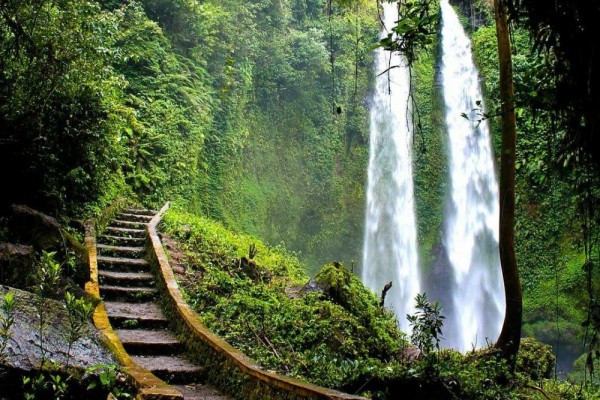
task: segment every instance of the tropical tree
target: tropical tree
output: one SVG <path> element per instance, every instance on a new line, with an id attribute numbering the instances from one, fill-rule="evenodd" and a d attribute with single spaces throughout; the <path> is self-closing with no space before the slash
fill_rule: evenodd
<path id="1" fill-rule="evenodd" d="M 505 289 L 506 305 L 506 313 L 501 333 L 496 345 L 510 364 L 514 367 L 520 343 L 520 339 L 522 319 L 522 298 L 521 287 L 515 254 L 514 239 L 515 197 L 515 161 L 516 139 L 516 121 L 510 35 L 508 23 L 508 10 L 504 0 L 494 0 L 494 6 L 498 47 L 499 64 L 501 112 L 502 120 L 502 135 L 500 181 L 500 232 L 499 241 L 501 264 Z"/>

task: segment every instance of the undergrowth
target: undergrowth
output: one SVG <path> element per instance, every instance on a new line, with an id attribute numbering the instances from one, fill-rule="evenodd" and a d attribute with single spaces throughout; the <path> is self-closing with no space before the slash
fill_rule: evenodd
<path id="1" fill-rule="evenodd" d="M 161 230 L 176 240 L 182 253 L 177 261 L 184 264 L 186 271 L 180 283 L 187 300 L 207 327 L 258 362 L 264 368 L 324 386 L 376 399 L 411 398 L 446 399 L 491 399 L 594 398 L 593 389 L 559 384 L 551 380 L 555 359 L 549 347 L 531 339 L 524 339 L 516 371 L 511 371 L 492 349 L 473 351 L 465 355 L 451 350 L 438 348 L 436 339 L 443 333 L 443 311 L 421 294 L 417 307 L 420 313 L 412 317 L 420 333 L 417 341 L 413 332 L 412 342 L 398 327 L 392 311 L 380 308 L 376 295 L 368 290 L 357 277 L 337 262 L 325 265 L 312 281 L 303 271 L 303 266 L 294 255 L 280 247 L 270 248 L 253 237 L 233 233 L 218 223 L 205 218 L 170 210 L 164 217 Z M 428 332 L 436 332 L 429 338 Z"/>
<path id="2" fill-rule="evenodd" d="M 205 325 L 260 363 L 263 367 L 329 387 L 344 387 L 362 375 L 380 368 L 396 356 L 405 341 L 391 313 L 379 309 L 376 298 L 350 273 L 338 264 L 327 265 L 314 279 L 325 294 L 318 291 L 301 293 L 304 286 L 309 280 L 297 258 L 281 248 L 269 248 L 252 237 L 234 234 L 217 223 L 201 218 L 169 212 L 164 219 L 164 230 L 179 239 L 187 257 L 189 277 L 183 284 L 187 300 L 199 313 Z M 243 268 L 249 248 L 256 245 L 256 256 L 251 262 L 259 272 L 254 274 Z"/>

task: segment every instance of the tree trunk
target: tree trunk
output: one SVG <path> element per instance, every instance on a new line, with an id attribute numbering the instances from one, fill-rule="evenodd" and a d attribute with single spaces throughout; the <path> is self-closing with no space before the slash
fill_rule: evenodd
<path id="1" fill-rule="evenodd" d="M 502 146 L 500 178 L 500 235 L 499 239 L 500 255 L 506 299 L 506 313 L 501 333 L 496 345 L 511 366 L 514 367 L 520 343 L 522 316 L 522 295 L 518 269 L 516 262 L 514 246 L 515 183 L 516 124 L 511 51 L 507 11 L 505 0 L 494 0 L 494 5 L 498 46 L 500 83 L 500 97 L 502 105 Z"/>

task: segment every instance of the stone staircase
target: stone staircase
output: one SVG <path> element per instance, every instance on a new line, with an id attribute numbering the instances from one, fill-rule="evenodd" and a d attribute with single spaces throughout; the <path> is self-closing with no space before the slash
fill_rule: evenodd
<path id="1" fill-rule="evenodd" d="M 157 302 L 158 294 L 149 263 L 145 258 L 146 226 L 156 213 L 148 210 L 126 209 L 105 229 L 104 235 L 98 238 L 97 250 L 98 272 L 101 295 L 111 324 L 133 361 L 175 387 L 189 400 L 231 400 L 231 398 L 218 393 L 215 389 L 203 383 L 205 376 L 205 368 L 188 361 L 183 354 L 183 346 L 168 328 L 168 321 L 160 309 Z"/>

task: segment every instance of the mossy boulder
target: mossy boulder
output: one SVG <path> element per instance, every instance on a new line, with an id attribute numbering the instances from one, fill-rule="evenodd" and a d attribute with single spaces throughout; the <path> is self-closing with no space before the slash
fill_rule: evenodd
<path id="1" fill-rule="evenodd" d="M 75 236 L 70 233 L 58 220 L 39 211 L 31 208 L 25 205 L 12 205 L 13 214 L 10 224 L 10 230 L 15 241 L 32 247 L 34 251 L 40 253 L 43 251 L 57 251 L 62 259 L 73 257 L 76 265 L 75 273 L 72 277 L 75 281 L 81 284 L 88 279 L 88 254 L 86 249 Z"/>
<path id="2" fill-rule="evenodd" d="M 517 370 L 534 380 L 546 379 L 551 378 L 555 367 L 556 359 L 551 346 L 543 343 L 534 338 L 522 338 L 517 361 Z"/>
<path id="3" fill-rule="evenodd" d="M 313 279 L 331 301 L 339 305 L 356 316 L 364 315 L 366 317 L 380 312 L 376 299 L 364 285 L 362 281 L 340 263 L 334 262 L 323 266 L 319 273 Z"/>

